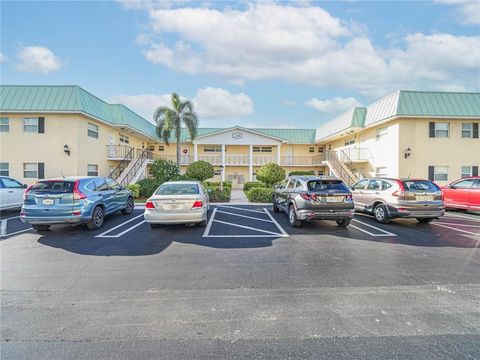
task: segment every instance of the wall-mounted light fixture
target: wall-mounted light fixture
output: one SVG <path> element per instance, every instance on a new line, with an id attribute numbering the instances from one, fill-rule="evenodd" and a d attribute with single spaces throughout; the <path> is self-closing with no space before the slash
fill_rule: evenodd
<path id="1" fill-rule="evenodd" d="M 409 147 L 405 150 L 404 151 L 404 155 L 405 159 L 406 159 L 411 156 L 412 152 L 412 151 Z"/>
<path id="2" fill-rule="evenodd" d="M 66 144 L 65 144 L 63 149 L 64 149 L 65 154 L 69 156 L 70 156 L 71 151 L 70 150 L 69 146 Z"/>

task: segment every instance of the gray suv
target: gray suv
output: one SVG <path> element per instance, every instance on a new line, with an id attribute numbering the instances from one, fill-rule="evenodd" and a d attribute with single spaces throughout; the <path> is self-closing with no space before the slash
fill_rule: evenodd
<path id="1" fill-rule="evenodd" d="M 276 186 L 273 196 L 273 210 L 276 214 L 281 210 L 288 214 L 288 219 L 291 226 L 295 227 L 299 227 L 302 221 L 319 220 L 335 220 L 339 226 L 344 227 L 348 226 L 354 214 L 354 206 L 351 192 L 345 183 L 337 178 L 317 176 L 291 176 L 282 184 Z"/>
<path id="2" fill-rule="evenodd" d="M 371 178 L 367 178 L 361 180 L 352 186 L 352 192 L 356 210 L 368 213 L 373 214 L 377 222 L 386 224 L 393 218 L 405 217 L 408 218 L 415 218 L 421 223 L 428 223 L 444 214 L 444 204 L 441 190 L 436 184 L 429 180 L 413 179 Z"/>

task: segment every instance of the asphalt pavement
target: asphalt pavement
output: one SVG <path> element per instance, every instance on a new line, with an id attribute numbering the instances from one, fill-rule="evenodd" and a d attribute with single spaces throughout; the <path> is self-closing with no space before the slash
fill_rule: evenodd
<path id="1" fill-rule="evenodd" d="M 223 205 L 211 207 L 207 227 L 176 225 L 152 229 L 143 221 L 142 208 L 127 216 L 116 214 L 108 217 L 102 229 L 91 231 L 82 226 L 54 226 L 51 231 L 39 233 L 22 223 L 14 212 L 3 214 L 5 233 L 0 241 L 1 261 L 1 359 L 7 359 L 328 359 L 479 359 L 480 348 L 480 216 L 452 212 L 430 224 L 421 224 L 409 219 L 394 220 L 389 225 L 377 224 L 371 216 L 358 214 L 347 229 L 339 228 L 334 222 L 318 221 L 291 228 L 284 213 L 275 214 L 266 206 Z"/>

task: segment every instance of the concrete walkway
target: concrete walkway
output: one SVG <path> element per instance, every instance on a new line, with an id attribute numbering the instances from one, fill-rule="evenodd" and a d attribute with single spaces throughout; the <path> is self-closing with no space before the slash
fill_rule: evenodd
<path id="1" fill-rule="evenodd" d="M 233 188 L 231 194 L 230 203 L 247 203 L 249 202 L 245 194 L 242 189 L 237 189 Z"/>

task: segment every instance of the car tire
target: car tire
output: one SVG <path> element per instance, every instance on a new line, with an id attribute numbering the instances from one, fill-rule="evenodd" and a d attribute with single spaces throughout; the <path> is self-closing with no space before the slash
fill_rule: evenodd
<path id="1" fill-rule="evenodd" d="M 51 225 L 32 225 L 33 229 L 34 229 L 38 231 L 48 231 L 50 229 Z"/>
<path id="2" fill-rule="evenodd" d="M 427 224 L 431 223 L 434 219 L 435 218 L 416 218 L 419 223 L 423 224 Z"/>
<path id="3" fill-rule="evenodd" d="M 99 206 L 95 207 L 92 213 L 92 219 L 86 224 L 87 228 L 91 230 L 95 230 L 101 228 L 103 225 L 105 217 L 105 212 L 103 208 Z"/>
<path id="4" fill-rule="evenodd" d="M 133 198 L 129 197 L 127 201 L 127 203 L 125 209 L 121 210 L 121 213 L 124 215 L 128 215 L 132 213 L 134 209 L 134 202 Z"/>
<path id="5" fill-rule="evenodd" d="M 151 223 L 150 226 L 152 229 L 158 228 L 161 226 L 159 224 L 155 224 Z"/>
<path id="6" fill-rule="evenodd" d="M 377 204 L 379 205 L 375 206 L 373 213 L 374 216 L 376 221 L 383 224 L 387 224 L 390 222 L 390 218 L 388 216 L 388 212 L 386 206 L 382 204 Z"/>
<path id="7" fill-rule="evenodd" d="M 277 203 L 276 197 L 273 197 L 273 212 L 275 213 L 279 213 L 280 211 L 280 210 Z"/>
<path id="8" fill-rule="evenodd" d="M 340 219 L 336 220 L 336 222 L 339 227 L 346 227 L 350 224 L 351 220 L 352 219 Z"/>
<path id="9" fill-rule="evenodd" d="M 290 205 L 288 213 L 288 217 L 289 223 L 292 227 L 300 227 L 301 223 L 301 220 L 298 219 L 293 205 Z"/>

